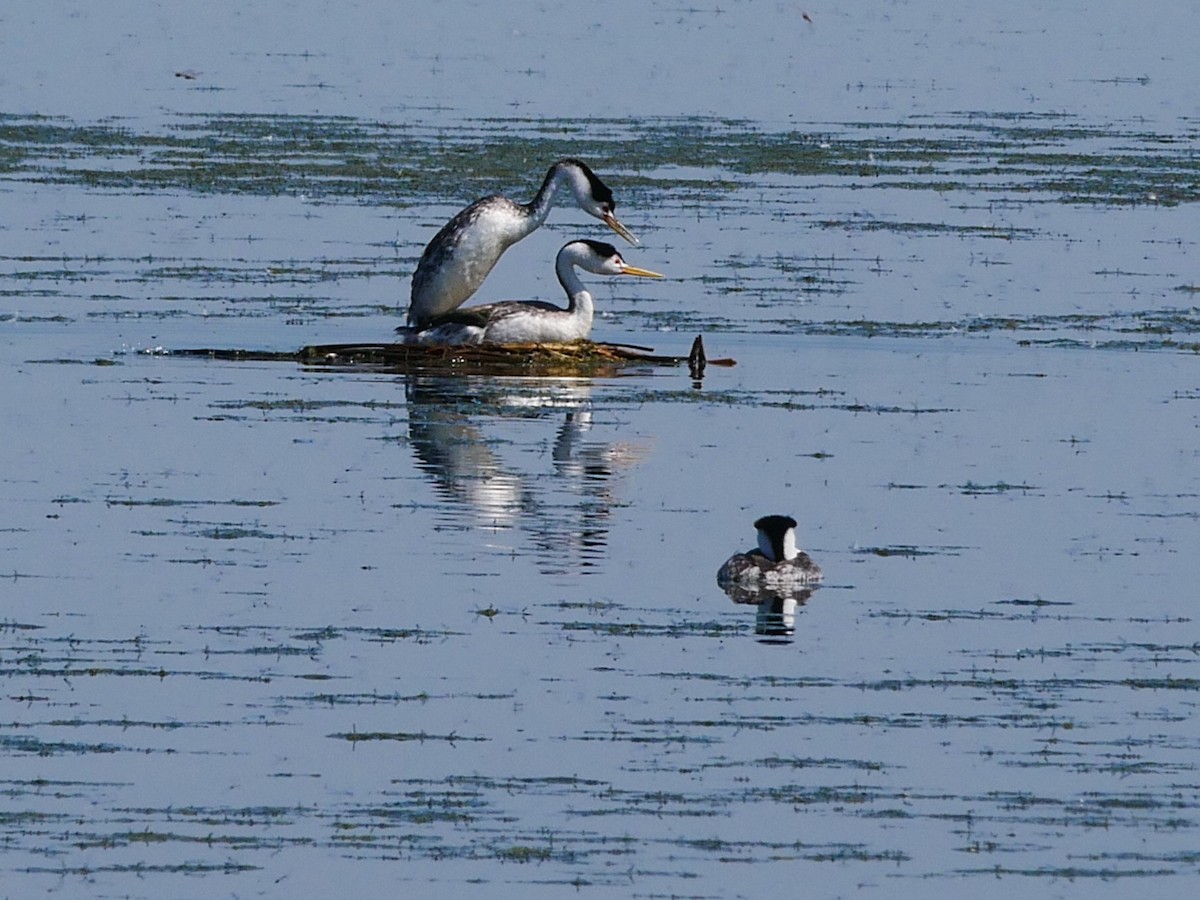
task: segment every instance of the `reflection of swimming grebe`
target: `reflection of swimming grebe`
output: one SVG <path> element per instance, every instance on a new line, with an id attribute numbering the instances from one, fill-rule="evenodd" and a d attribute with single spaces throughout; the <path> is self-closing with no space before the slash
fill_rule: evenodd
<path id="1" fill-rule="evenodd" d="M 736 585 L 784 590 L 799 586 L 819 583 L 822 578 L 821 570 L 808 554 L 798 549 L 795 535 L 796 521 L 789 516 L 769 515 L 759 519 L 754 523 L 758 533 L 758 548 L 734 555 L 722 565 L 716 577 L 721 588 Z"/>
<path id="2" fill-rule="evenodd" d="M 572 341 L 586 337 L 591 330 L 594 312 L 593 299 L 573 270 L 578 267 L 595 274 L 662 278 L 661 274 L 627 264 L 611 244 L 588 240 L 575 240 L 561 248 L 556 259 L 556 273 L 569 301 L 566 309 L 541 301 L 508 301 L 460 309 L 433 318 L 427 326 L 408 339 L 425 344 L 535 343 Z"/>
<path id="3" fill-rule="evenodd" d="M 534 200 L 527 204 L 519 204 L 497 194 L 478 200 L 457 214 L 441 229 L 424 250 L 413 278 L 408 320 L 410 328 L 423 329 L 434 317 L 453 311 L 476 291 L 506 249 L 535 230 L 546 220 L 560 183 L 569 185 L 577 205 L 587 213 L 600 219 L 634 246 L 639 242 L 614 216 L 615 203 L 612 193 L 583 162 L 573 159 L 561 159 L 552 166 Z"/>

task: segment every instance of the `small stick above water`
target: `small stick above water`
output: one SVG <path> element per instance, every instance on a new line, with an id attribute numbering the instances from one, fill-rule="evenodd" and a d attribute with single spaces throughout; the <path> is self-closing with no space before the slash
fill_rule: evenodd
<path id="1" fill-rule="evenodd" d="M 692 378 L 698 380 L 702 378 L 707 364 L 707 360 L 701 335 L 697 335 L 692 345 L 688 358 L 689 371 Z"/>

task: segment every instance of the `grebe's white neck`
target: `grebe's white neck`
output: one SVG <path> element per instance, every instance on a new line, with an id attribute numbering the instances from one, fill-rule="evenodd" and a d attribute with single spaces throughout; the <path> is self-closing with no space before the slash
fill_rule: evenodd
<path id="1" fill-rule="evenodd" d="M 553 164 L 548 171 L 534 199 L 524 206 L 528 216 L 527 227 L 530 232 L 543 224 L 555 202 L 559 187 L 564 183 L 569 186 L 578 206 L 598 218 L 603 218 L 604 197 L 596 198 L 593 193 L 597 190 L 607 195 L 608 204 L 612 204 L 611 193 L 585 165 L 575 160 L 563 159 Z"/>
<path id="2" fill-rule="evenodd" d="M 773 515 L 762 517 L 754 523 L 757 530 L 758 546 L 763 555 L 773 562 L 788 561 L 795 559 L 799 552 L 795 535 L 796 521 L 788 516 Z"/>
<path id="3" fill-rule="evenodd" d="M 533 200 L 524 205 L 526 235 L 543 224 L 555 202 L 557 191 L 565 183 L 570 189 L 576 203 L 584 212 L 601 220 L 631 244 L 637 245 L 640 241 L 614 217 L 616 204 L 611 190 L 599 179 L 585 163 L 577 159 L 565 158 L 559 160 L 550 167 L 540 188 Z"/>
<path id="4" fill-rule="evenodd" d="M 589 330 L 594 314 L 594 301 L 592 296 L 583 284 L 576 271 L 576 266 L 587 266 L 591 271 L 595 271 L 594 259 L 590 245 L 582 241 L 577 241 L 564 246 L 556 256 L 556 275 L 568 298 L 567 312 L 581 321 Z"/>

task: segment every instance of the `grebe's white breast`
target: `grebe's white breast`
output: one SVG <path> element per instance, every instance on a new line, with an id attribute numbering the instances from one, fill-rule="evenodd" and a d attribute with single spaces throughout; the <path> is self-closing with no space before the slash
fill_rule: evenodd
<path id="1" fill-rule="evenodd" d="M 565 311 L 551 305 L 532 302 L 499 304 L 487 325 L 482 340 L 493 343 L 506 344 L 535 343 L 560 343 L 583 339 L 589 335 L 594 319 L 594 307 L 590 293 L 585 291 L 575 297 L 576 309 L 572 312 Z"/>
<path id="2" fill-rule="evenodd" d="M 425 249 L 413 278 L 410 317 L 427 320 L 457 308 L 478 290 L 504 251 L 530 231 L 523 207 L 502 196 L 493 196 L 479 200 L 460 212 L 443 227 Z"/>
<path id="3" fill-rule="evenodd" d="M 431 345 L 476 345 L 485 343 L 506 344 L 566 342 L 584 337 L 589 333 L 593 316 L 589 310 L 586 315 L 572 315 L 552 305 L 531 301 L 525 302 L 509 301 L 464 309 L 436 318 L 431 325 L 415 334 L 415 342 Z"/>

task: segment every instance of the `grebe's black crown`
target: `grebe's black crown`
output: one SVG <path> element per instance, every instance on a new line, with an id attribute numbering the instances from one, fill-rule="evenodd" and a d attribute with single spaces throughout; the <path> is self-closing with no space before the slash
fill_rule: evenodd
<path id="1" fill-rule="evenodd" d="M 756 529 L 768 531 L 776 530 L 782 532 L 789 528 L 795 528 L 798 524 L 796 520 L 790 516 L 778 515 L 769 515 L 760 518 L 753 523 Z"/>
<path id="2" fill-rule="evenodd" d="M 617 248 L 611 244 L 605 242 L 586 239 L 580 239 L 580 242 L 584 243 L 589 246 L 591 250 L 603 258 L 607 258 L 618 254 Z"/>
<path id="3" fill-rule="evenodd" d="M 615 210 L 616 204 L 612 192 L 585 163 L 576 158 L 563 158 L 555 165 L 569 165 L 577 167 L 583 172 L 589 184 L 590 191 L 593 197 L 610 211 Z"/>

